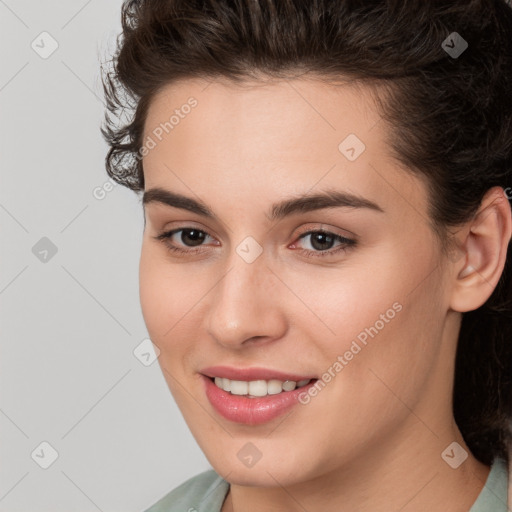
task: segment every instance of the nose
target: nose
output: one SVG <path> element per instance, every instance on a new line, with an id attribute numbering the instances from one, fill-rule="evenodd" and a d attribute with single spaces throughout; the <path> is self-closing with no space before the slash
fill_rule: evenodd
<path id="1" fill-rule="evenodd" d="M 230 266 L 210 294 L 206 322 L 208 333 L 219 344 L 230 349 L 241 349 L 251 345 L 264 343 L 280 338 L 285 334 L 287 326 L 285 317 L 284 298 L 279 291 L 284 292 L 283 285 L 268 267 L 263 257 L 259 257 L 256 261 L 249 264 L 235 254 Z"/>

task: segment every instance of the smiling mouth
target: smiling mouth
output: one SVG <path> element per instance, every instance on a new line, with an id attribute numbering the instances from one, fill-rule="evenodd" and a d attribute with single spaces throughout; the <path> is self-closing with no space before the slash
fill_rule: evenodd
<path id="1" fill-rule="evenodd" d="M 300 403 L 300 396 L 308 391 L 319 379 L 311 375 L 286 373 L 276 370 L 261 368 L 247 368 L 223 367 L 219 366 L 203 369 L 201 375 L 204 385 L 204 390 L 206 397 L 215 411 L 225 419 L 235 423 L 250 426 L 262 425 L 277 418 L 293 407 Z M 224 377 L 227 375 L 233 378 Z"/>
<path id="2" fill-rule="evenodd" d="M 305 386 L 316 379 L 305 379 L 298 381 L 287 380 L 283 381 L 278 379 L 245 381 L 237 380 L 233 380 L 221 377 L 209 377 L 212 382 L 219 388 L 231 394 L 251 398 L 260 398 L 269 395 L 277 395 L 291 391 Z"/>

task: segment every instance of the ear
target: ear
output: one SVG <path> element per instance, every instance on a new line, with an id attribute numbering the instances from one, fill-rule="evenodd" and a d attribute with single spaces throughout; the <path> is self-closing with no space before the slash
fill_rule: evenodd
<path id="1" fill-rule="evenodd" d="M 450 306 L 454 311 L 463 312 L 475 310 L 485 303 L 494 290 L 502 274 L 505 265 L 508 247 L 512 234 L 512 214 L 510 205 L 504 189 L 496 186 L 488 190 L 481 202 L 479 209 L 473 218 L 465 224 L 461 230 L 463 240 L 459 240 L 459 246 L 464 255 L 454 263 L 455 276 L 451 295 Z"/>

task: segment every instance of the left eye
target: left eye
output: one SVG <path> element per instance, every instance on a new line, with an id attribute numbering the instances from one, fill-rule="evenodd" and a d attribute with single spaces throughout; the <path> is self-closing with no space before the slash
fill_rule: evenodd
<path id="1" fill-rule="evenodd" d="M 311 237 L 310 245 L 314 250 L 300 249 L 307 257 L 320 258 L 334 255 L 346 250 L 350 247 L 356 245 L 356 241 L 324 230 L 317 230 L 304 233 L 299 237 L 299 241 L 307 237 Z M 340 243 L 338 247 L 334 249 L 331 249 L 332 245 L 336 240 Z"/>
<path id="2" fill-rule="evenodd" d="M 343 245 L 351 245 L 354 241 L 336 234 L 325 231 L 310 231 L 305 233 L 298 238 L 301 240 L 310 237 L 310 244 L 314 251 L 325 251 L 330 249 L 335 241 L 339 242 Z"/>
<path id="3" fill-rule="evenodd" d="M 304 253 L 309 257 L 322 257 L 332 255 L 341 251 L 345 251 L 351 246 L 355 245 L 357 241 L 323 230 L 318 230 L 314 231 L 309 231 L 299 236 L 298 241 L 311 236 L 310 244 L 313 249 L 299 249 L 300 252 Z M 163 233 L 153 238 L 164 242 L 166 246 L 171 252 L 185 254 L 192 254 L 200 251 L 200 247 L 207 238 L 213 238 L 207 232 L 192 227 L 176 229 Z M 185 249 L 172 242 L 173 236 L 181 232 L 180 240 L 184 247 L 188 247 L 193 249 Z M 332 245 L 338 240 L 339 246 L 332 250 Z"/>

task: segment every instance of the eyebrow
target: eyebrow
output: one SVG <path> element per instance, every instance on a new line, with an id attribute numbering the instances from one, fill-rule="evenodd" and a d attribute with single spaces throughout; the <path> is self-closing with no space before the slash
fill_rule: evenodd
<path id="1" fill-rule="evenodd" d="M 305 213 L 322 209 L 343 207 L 354 208 L 364 208 L 380 212 L 385 212 L 379 205 L 369 200 L 351 193 L 332 190 L 328 190 L 320 193 L 308 194 L 287 199 L 272 205 L 268 216 L 271 221 L 279 220 L 296 213 Z M 157 187 L 145 191 L 142 200 L 143 205 L 151 203 L 158 203 L 180 209 L 183 209 L 210 219 L 218 219 L 212 211 L 206 204 L 186 196 L 179 194 Z"/>

